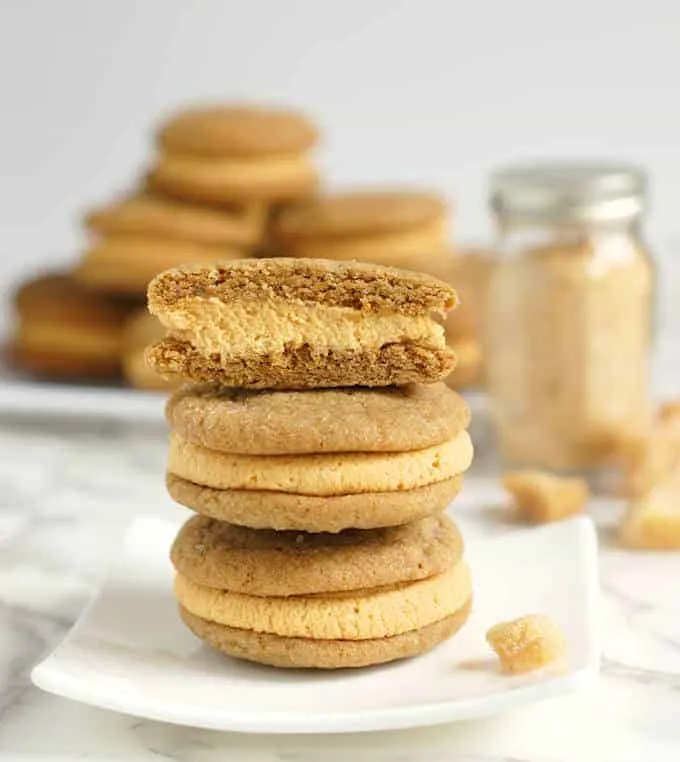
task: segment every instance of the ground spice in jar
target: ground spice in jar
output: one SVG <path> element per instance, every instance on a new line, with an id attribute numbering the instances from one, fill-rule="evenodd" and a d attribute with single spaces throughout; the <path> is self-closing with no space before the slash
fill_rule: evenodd
<path id="1" fill-rule="evenodd" d="M 489 282 L 484 344 L 487 380 L 499 441 L 504 457 L 510 462 L 561 470 L 585 470 L 607 461 L 619 442 L 645 426 L 650 416 L 648 375 L 651 335 L 652 266 L 633 223 L 642 209 L 640 174 L 619 168 L 563 167 L 525 169 L 523 181 L 514 169 L 511 178 L 497 177 L 497 203 L 503 223 L 499 256 Z M 604 182 L 613 175 L 617 182 Z"/>

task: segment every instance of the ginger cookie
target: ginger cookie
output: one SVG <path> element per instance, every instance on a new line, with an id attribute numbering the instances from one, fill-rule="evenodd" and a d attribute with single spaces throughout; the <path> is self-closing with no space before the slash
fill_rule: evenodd
<path id="1" fill-rule="evenodd" d="M 317 172 L 308 155 L 318 138 L 317 130 L 305 116 L 293 110 L 235 105 L 195 108 L 176 115 L 162 126 L 158 135 L 159 156 L 148 177 L 151 186 L 175 196 L 202 202 L 264 201 L 272 203 L 310 195 L 318 184 Z"/>
<path id="2" fill-rule="evenodd" d="M 396 190 L 392 191 L 364 191 L 314 197 L 290 206 L 279 215 L 274 230 L 274 237 L 278 249 L 286 256 L 362 261 L 420 270 L 429 258 L 445 258 L 449 251 L 446 205 L 442 199 L 432 193 Z"/>
<path id="3" fill-rule="evenodd" d="M 197 585 L 249 595 L 282 597 L 382 587 L 423 579 L 441 573 L 457 564 L 462 557 L 463 545 L 459 532 L 450 518 L 440 514 L 403 526 L 369 530 L 347 530 L 338 534 L 289 532 L 251 529 L 196 515 L 183 526 L 174 543 L 171 555 L 174 566 L 183 577 Z"/>
<path id="4" fill-rule="evenodd" d="M 48 378 L 81 380 L 94 379 L 101 380 L 118 378 L 121 372 L 120 351 L 124 322 L 131 309 L 129 304 L 87 291 L 78 285 L 68 273 L 41 276 L 27 282 L 20 287 L 15 296 L 17 323 L 9 350 L 12 361 L 19 367 L 31 373 Z"/>
<path id="5" fill-rule="evenodd" d="M 233 657 L 281 668 L 310 668 L 323 669 L 356 668 L 380 664 L 416 656 L 426 652 L 454 635 L 465 623 L 471 610 L 471 599 L 455 613 L 424 627 L 391 637 L 359 640 L 325 640 L 305 638 L 292 638 L 230 627 L 196 617 L 180 605 L 180 614 L 187 627 L 198 637 L 219 651 Z"/>
<path id="6" fill-rule="evenodd" d="M 371 492 L 331 496 L 314 496 L 272 491 L 215 489 L 199 485 L 168 473 L 166 483 L 169 493 L 173 500 L 201 514 L 220 520 L 257 529 L 292 530 L 315 532 L 339 532 L 348 528 L 367 529 L 400 525 L 439 513 L 447 507 L 459 492 L 462 484 L 462 477 L 458 476 L 410 490 Z"/>
<path id="7" fill-rule="evenodd" d="M 83 253 L 81 260 L 74 271 L 74 278 L 85 287 L 111 295 L 143 297 L 149 283 L 158 273 L 181 264 L 207 263 L 242 258 L 244 251 L 229 245 L 213 245 L 200 242 L 156 236 L 139 236 L 115 234 L 96 242 Z"/>
<path id="8" fill-rule="evenodd" d="M 336 263 L 320 260 L 263 259 L 238 261 L 209 267 L 181 268 L 162 273 L 148 286 L 149 308 L 169 330 L 168 338 L 151 348 L 147 359 L 160 373 L 228 386 L 255 388 L 305 388 L 341 386 L 382 386 L 415 382 L 433 383 L 445 377 L 455 366 L 455 356 L 446 346 L 443 327 L 431 316 L 434 311 L 443 314 L 456 304 L 455 290 L 442 282 L 421 274 L 356 263 Z"/>
<path id="9" fill-rule="evenodd" d="M 193 204 L 148 193 L 140 193 L 91 211 L 86 215 L 85 224 L 90 231 L 101 236 L 119 235 L 191 241 L 198 244 L 246 249 L 253 248 L 262 241 L 267 221 L 267 211 L 263 204 L 209 206 Z"/>
<path id="10" fill-rule="evenodd" d="M 453 438 L 469 425 L 470 415 L 467 402 L 441 382 L 427 386 L 411 385 L 403 387 L 326 389 L 284 392 L 189 386 L 175 392 L 166 404 L 166 417 L 172 429 L 188 442 L 213 450 L 235 453 L 265 455 L 354 452 L 398 452 L 427 448 Z"/>

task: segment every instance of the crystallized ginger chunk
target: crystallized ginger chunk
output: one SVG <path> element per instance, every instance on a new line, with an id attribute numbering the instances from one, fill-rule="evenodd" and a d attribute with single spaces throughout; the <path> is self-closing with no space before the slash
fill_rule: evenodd
<path id="1" fill-rule="evenodd" d="M 537 470 L 527 470 L 508 473 L 503 477 L 503 485 L 513 496 L 518 514 L 523 519 L 539 523 L 559 520 L 583 511 L 589 497 L 589 491 L 586 482 L 582 479 L 561 477 Z"/>
<path id="2" fill-rule="evenodd" d="M 545 615 L 537 614 L 530 614 L 508 622 L 500 622 L 486 632 L 486 640 L 499 657 L 502 672 L 514 674 L 528 672 L 542 667 L 556 660 L 563 655 L 566 649 L 565 639 L 559 626 L 551 619 Z"/>
<path id="3" fill-rule="evenodd" d="M 676 421 L 680 420 L 680 398 L 674 398 L 676 399 L 669 400 L 659 406 L 658 417 L 661 421 L 666 421 L 666 422 L 674 420 Z"/>
<path id="4" fill-rule="evenodd" d="M 619 533 L 622 544 L 631 548 L 657 550 L 680 550 L 680 483 L 676 480 L 654 488 L 644 497 L 632 503 L 621 523 Z"/>
<path id="5" fill-rule="evenodd" d="M 671 400 L 660 406 L 657 412 L 656 418 L 647 431 L 630 438 L 621 451 L 620 456 L 623 468 L 623 493 L 632 498 L 643 498 L 656 487 L 664 483 L 680 470 L 680 400 Z"/>

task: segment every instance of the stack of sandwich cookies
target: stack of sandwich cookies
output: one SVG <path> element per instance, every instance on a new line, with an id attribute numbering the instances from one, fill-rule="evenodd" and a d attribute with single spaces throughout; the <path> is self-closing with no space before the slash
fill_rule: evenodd
<path id="1" fill-rule="evenodd" d="M 471 598 L 470 580 L 457 528 L 441 513 L 457 493 L 472 458 L 467 405 L 440 380 L 454 363 L 429 314 L 455 304 L 454 291 L 434 279 L 384 268 L 313 261 L 263 260 L 164 273 L 149 286 L 150 305 L 172 334 L 149 352 L 151 364 L 166 370 L 168 340 L 182 346 L 178 352 L 211 361 L 212 384 L 190 384 L 172 395 L 165 410 L 172 429 L 167 484 L 172 497 L 198 514 L 185 525 L 172 549 L 182 619 L 200 637 L 227 654 L 278 666 L 333 668 L 374 664 L 421 653 L 453 634 L 467 619 Z M 440 358 L 438 363 L 409 363 L 407 385 L 376 386 L 376 378 L 402 378 L 404 364 L 391 365 L 376 349 L 377 325 L 385 330 L 387 342 L 419 343 Z M 304 345 L 310 359 L 308 379 L 283 361 L 286 353 L 296 355 Z M 358 358 L 342 379 L 332 353 Z M 185 371 L 202 366 L 178 363 L 170 368 L 171 377 L 205 378 Z M 238 314 L 242 338 L 235 337 L 228 324 Z"/>

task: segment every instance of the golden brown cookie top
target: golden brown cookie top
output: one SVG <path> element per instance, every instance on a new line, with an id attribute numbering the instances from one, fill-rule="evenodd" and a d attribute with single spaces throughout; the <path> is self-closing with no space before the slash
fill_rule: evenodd
<path id="1" fill-rule="evenodd" d="M 171 556 L 175 568 L 188 579 L 203 586 L 260 596 L 288 596 L 375 588 L 428 578 L 453 567 L 463 556 L 463 542 L 455 524 L 446 516 L 440 515 L 419 520 L 403 526 L 368 530 L 347 530 L 334 534 L 323 533 L 279 532 L 239 527 L 202 516 L 192 517 L 180 531 L 173 545 Z"/>
<path id="2" fill-rule="evenodd" d="M 291 206 L 283 211 L 277 221 L 277 234 L 282 239 L 300 239 L 307 238 L 357 236 L 395 232 L 421 226 L 439 220 L 446 212 L 446 203 L 438 196 L 432 193 L 397 191 L 365 191 L 316 197 Z"/>
<path id="3" fill-rule="evenodd" d="M 31 279 L 23 283 L 15 292 L 15 305 L 18 313 L 24 319 L 36 318 L 57 320 L 64 319 L 101 324 L 121 324 L 134 307 L 132 303 L 108 297 L 89 290 L 81 286 L 67 273 L 49 273 Z"/>
<path id="4" fill-rule="evenodd" d="M 252 391 L 205 386 L 180 389 L 168 400 L 165 413 L 170 426 L 190 442 L 212 450 L 262 455 L 343 452 L 396 452 L 426 448 L 453 438 L 469 425 L 470 415 L 466 401 L 440 381 L 429 386 L 411 385 L 405 387 L 324 389 L 301 391 Z"/>
<path id="5" fill-rule="evenodd" d="M 265 211 L 263 205 L 213 207 L 188 203 L 147 193 L 142 193 L 90 211 L 85 218 L 86 227 L 97 233 L 107 235 L 139 235 L 175 238 L 216 245 L 253 246 L 261 239 L 265 222 Z"/>
<path id="6" fill-rule="evenodd" d="M 447 284 L 424 274 L 370 264 L 313 259 L 274 259 L 243 259 L 221 264 L 167 270 L 156 277 L 149 285 L 148 298 L 150 311 L 155 314 L 161 313 L 186 299 L 196 298 L 217 299 L 228 303 L 237 300 L 261 300 L 278 299 L 293 303 L 309 303 L 351 308 L 367 313 L 391 312 L 414 316 L 426 314 L 431 311 L 442 313 L 457 305 L 456 291 Z"/>
<path id="7" fill-rule="evenodd" d="M 159 146 L 169 152 L 214 156 L 258 156 L 274 154 L 295 154 L 309 149 L 317 142 L 318 133 L 315 127 L 303 114 L 291 109 L 250 105 L 225 105 L 192 108 L 174 115 L 160 129 L 158 135 Z"/>

